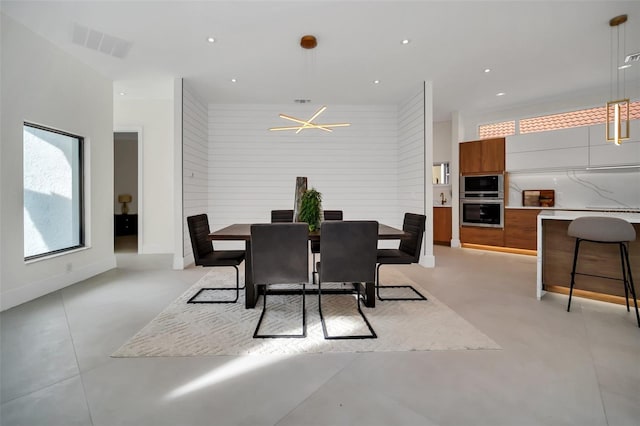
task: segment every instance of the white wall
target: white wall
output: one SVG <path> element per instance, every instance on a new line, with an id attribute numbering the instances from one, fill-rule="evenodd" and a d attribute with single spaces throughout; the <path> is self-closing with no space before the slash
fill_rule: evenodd
<path id="1" fill-rule="evenodd" d="M 451 121 L 443 121 L 441 122 L 434 122 L 433 143 L 433 162 L 436 163 L 451 162 L 452 156 L 452 152 L 451 143 L 452 133 L 451 129 L 452 123 Z"/>
<path id="2" fill-rule="evenodd" d="M 351 122 L 351 127 L 336 128 L 332 133 L 315 130 L 305 130 L 298 134 L 294 132 L 269 132 L 270 127 L 290 125 L 277 114 L 282 113 L 296 117 L 309 118 L 318 109 L 318 105 L 221 105 L 209 104 L 209 162 L 210 224 L 214 230 L 235 222 L 269 222 L 271 209 L 293 209 L 295 182 L 296 176 L 307 176 L 309 188 L 313 187 L 323 194 L 323 208 L 343 210 L 345 219 L 371 219 L 399 227 L 403 222 L 398 212 L 397 185 L 397 111 L 395 106 L 330 106 L 316 121 L 320 123 Z"/>
<path id="3" fill-rule="evenodd" d="M 114 104 L 114 117 L 113 128 L 142 128 L 142 150 L 144 154 L 142 164 L 142 191 L 143 195 L 142 216 L 138 218 L 139 231 L 143 239 L 141 249 L 141 253 L 174 253 L 174 175 L 174 106 L 173 99 L 158 99 L 144 100 L 140 99 L 126 100 L 119 99 Z"/>
<path id="4" fill-rule="evenodd" d="M 113 252 L 113 124 L 112 83 L 93 70 L 62 52 L 56 47 L 1 13 L 1 140 L 0 195 L 1 203 L 0 248 L 0 306 L 3 310 L 51 292 L 115 267 L 115 258 Z M 22 145 L 24 120 L 62 130 L 85 137 L 85 163 L 86 249 L 28 263 L 23 261 L 23 218 Z"/>
<path id="5" fill-rule="evenodd" d="M 182 172 L 183 180 L 183 227 L 184 231 L 183 236 L 183 255 L 185 263 L 192 263 L 194 259 L 186 222 L 186 217 L 202 213 L 208 213 L 209 201 L 208 179 L 209 175 L 208 159 L 208 117 L 207 104 L 199 98 L 186 82 L 183 87 L 183 113 L 182 117 L 183 135 L 183 168 Z"/>
<path id="6" fill-rule="evenodd" d="M 425 214 L 424 195 L 424 188 L 425 178 L 424 171 L 425 167 L 424 158 L 425 149 L 424 108 L 424 89 L 422 86 L 417 89 L 415 94 L 400 104 L 398 115 L 398 150 L 399 154 L 398 163 L 398 200 L 400 220 L 402 221 L 402 215 L 406 212 Z M 427 169 L 431 172 L 431 163 Z M 429 174 L 429 182 L 432 180 Z"/>
<path id="7" fill-rule="evenodd" d="M 431 212 L 433 191 L 431 183 L 431 174 L 433 158 L 432 90 L 431 83 L 426 82 L 417 88 L 415 94 L 400 104 L 398 115 L 398 183 L 399 213 L 402 218 L 405 212 L 417 213 L 426 215 L 426 226 L 420 262 L 424 266 L 434 266 L 433 249 L 433 216 Z"/>

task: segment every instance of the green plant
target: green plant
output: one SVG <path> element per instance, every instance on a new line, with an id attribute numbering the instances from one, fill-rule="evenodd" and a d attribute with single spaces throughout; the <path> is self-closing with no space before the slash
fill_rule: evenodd
<path id="1" fill-rule="evenodd" d="M 304 192 L 301 198 L 301 201 L 299 217 L 301 221 L 308 222 L 309 230 L 313 231 L 319 228 L 320 222 L 321 208 L 322 194 L 313 188 L 312 188 Z"/>

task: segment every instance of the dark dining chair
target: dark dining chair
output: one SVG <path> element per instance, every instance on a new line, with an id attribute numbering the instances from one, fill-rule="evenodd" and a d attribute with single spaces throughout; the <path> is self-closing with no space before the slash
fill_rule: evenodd
<path id="1" fill-rule="evenodd" d="M 310 246 L 313 259 L 313 267 L 312 278 L 314 285 L 316 282 L 316 276 L 317 272 L 316 265 L 316 254 L 320 253 L 320 240 L 310 240 Z M 323 210 L 323 221 L 334 220 L 343 221 L 343 210 Z"/>
<path id="2" fill-rule="evenodd" d="M 320 249 L 321 260 L 317 266 L 319 276 L 318 283 L 318 299 L 319 311 L 325 339 L 362 339 L 377 338 L 376 334 L 361 308 L 360 297 L 360 288 L 363 283 L 373 284 L 375 280 L 376 258 L 376 253 L 378 233 L 378 221 L 328 221 L 321 224 L 322 242 Z M 354 283 L 357 303 L 357 310 L 371 334 L 329 336 L 326 324 L 322 309 L 322 283 Z M 349 296 L 353 297 L 353 292 L 349 292 Z"/>
<path id="3" fill-rule="evenodd" d="M 377 256 L 376 281 L 376 290 L 377 298 L 382 301 L 390 301 L 395 300 L 408 301 L 413 300 L 421 302 L 428 299 L 418 291 L 412 285 L 380 285 L 380 268 L 382 265 L 399 264 L 407 264 L 418 263 L 425 229 L 426 216 L 412 213 L 404 213 L 403 230 L 410 234 L 410 238 L 401 240 L 400 244 L 398 249 L 377 249 Z M 410 297 L 380 297 L 380 288 L 404 288 L 412 290 L 416 296 Z"/>
<path id="4" fill-rule="evenodd" d="M 308 281 L 308 225 L 304 223 L 276 223 L 274 224 L 256 224 L 251 226 L 251 255 L 253 279 L 254 285 L 264 286 L 263 299 L 263 309 L 253 335 L 254 338 L 306 338 L 305 286 Z M 302 288 L 302 334 L 260 334 L 259 331 L 267 309 L 267 297 L 270 293 L 269 286 L 276 284 L 300 284 Z"/>
<path id="5" fill-rule="evenodd" d="M 239 286 L 239 271 L 238 267 L 244 260 L 246 254 L 244 250 L 214 250 L 213 244 L 208 238 L 210 230 L 207 214 L 201 214 L 187 217 L 187 221 L 194 258 L 196 265 L 206 267 L 234 267 L 236 272 L 236 287 L 212 288 L 202 288 L 193 296 L 189 299 L 187 303 L 236 303 L 239 297 L 239 290 L 244 289 Z M 232 300 L 217 300 L 199 299 L 200 294 L 206 292 L 229 291 L 235 290 L 235 298 Z"/>
<path id="6" fill-rule="evenodd" d="M 281 222 L 292 223 L 293 221 L 293 210 L 271 210 L 271 223 L 283 223 Z"/>

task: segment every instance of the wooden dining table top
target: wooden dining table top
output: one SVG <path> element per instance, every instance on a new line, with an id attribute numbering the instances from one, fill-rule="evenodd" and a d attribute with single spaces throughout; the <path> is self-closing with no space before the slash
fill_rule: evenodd
<path id="1" fill-rule="evenodd" d="M 251 224 L 233 224 L 212 232 L 208 236 L 209 240 L 227 240 L 250 241 L 251 237 Z M 383 240 L 392 240 L 409 238 L 410 234 L 400 229 L 383 224 L 379 224 L 378 231 L 378 239 Z M 309 240 L 320 240 L 320 230 L 309 232 Z"/>

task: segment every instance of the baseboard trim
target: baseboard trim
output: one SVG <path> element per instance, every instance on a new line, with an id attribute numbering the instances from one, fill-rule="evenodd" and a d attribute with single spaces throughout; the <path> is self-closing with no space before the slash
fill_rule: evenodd
<path id="1" fill-rule="evenodd" d="M 193 256 L 192 254 L 186 257 L 180 257 L 182 256 L 175 255 L 173 261 L 173 269 L 176 270 L 181 270 L 190 265 L 195 263 L 195 261 Z"/>
<path id="2" fill-rule="evenodd" d="M 115 255 L 111 255 L 106 258 L 88 265 L 81 267 L 67 273 L 49 277 L 43 280 L 31 283 L 3 292 L 0 302 L 0 311 L 4 311 L 56 291 L 77 283 L 109 270 L 116 268 L 116 259 Z"/>
<path id="3" fill-rule="evenodd" d="M 424 267 L 430 268 L 434 268 L 435 266 L 435 256 L 431 255 L 422 255 L 419 260 L 419 264 Z"/>

